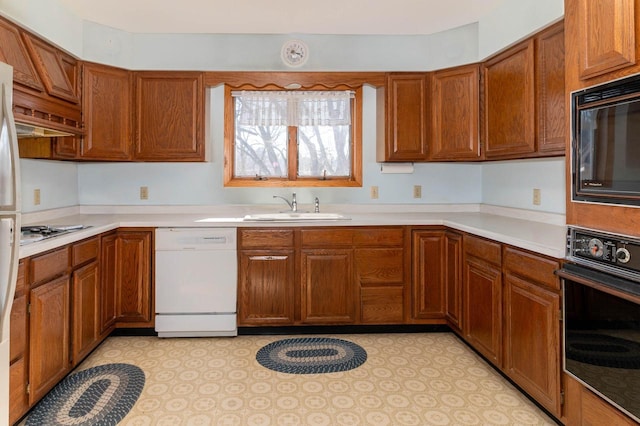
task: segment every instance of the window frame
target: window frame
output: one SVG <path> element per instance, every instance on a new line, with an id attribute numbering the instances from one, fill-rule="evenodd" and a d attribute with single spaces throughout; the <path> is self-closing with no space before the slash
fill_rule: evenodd
<path id="1" fill-rule="evenodd" d="M 225 84 L 224 105 L 224 187 L 362 187 L 362 85 L 355 87 L 344 84 L 328 87 L 322 84 L 318 84 L 298 89 L 308 91 L 351 90 L 355 93 L 352 103 L 351 142 L 351 177 L 297 177 L 297 128 L 293 126 L 288 126 L 288 178 L 277 177 L 255 178 L 234 176 L 235 146 L 235 115 L 234 100 L 231 93 L 238 90 L 284 90 L 285 88 L 272 84 L 260 86 L 253 84 L 243 84 L 235 87 Z"/>

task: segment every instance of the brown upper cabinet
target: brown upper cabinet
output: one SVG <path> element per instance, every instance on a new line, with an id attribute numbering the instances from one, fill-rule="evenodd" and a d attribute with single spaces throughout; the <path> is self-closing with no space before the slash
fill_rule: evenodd
<path id="1" fill-rule="evenodd" d="M 76 59 L 38 38 L 24 32 L 24 40 L 48 94 L 57 98 L 77 104 L 80 100 L 78 80 L 78 63 Z"/>
<path id="2" fill-rule="evenodd" d="M 429 104 L 427 97 L 430 92 L 430 73 L 389 73 L 386 77 L 386 83 L 383 89 L 379 89 L 377 103 L 378 110 L 377 125 L 377 162 L 427 161 L 428 156 L 427 142 L 429 133 Z"/>
<path id="3" fill-rule="evenodd" d="M 14 77 L 13 110 L 16 121 L 45 127 L 63 131 L 78 135 L 82 133 L 78 62 L 75 58 L 32 34 L 0 17 L 0 60 L 14 67 Z"/>
<path id="4" fill-rule="evenodd" d="M 14 83 L 22 85 L 40 92 L 44 91 L 44 87 L 40 78 L 30 57 L 23 39 L 18 28 L 5 20 L 0 19 L 0 39 L 3 43 L 0 43 L 0 60 L 13 66 Z"/>
<path id="5" fill-rule="evenodd" d="M 480 70 L 478 64 L 473 64 L 433 72 L 432 87 L 432 116 L 431 137 L 429 143 L 431 149 L 430 158 L 434 160 L 472 160 L 480 158 L 479 123 L 479 90 Z"/>
<path id="6" fill-rule="evenodd" d="M 564 155 L 565 115 L 564 58 L 564 46 L 563 23 L 561 22 L 514 46 L 483 63 L 484 85 L 484 127 L 485 159 L 495 159 L 520 158 L 559 155 Z"/>
<path id="7" fill-rule="evenodd" d="M 128 160 L 132 159 L 131 92 L 132 83 L 131 72 L 123 69 L 91 63 L 84 63 L 82 67 L 83 73 L 83 100 L 82 104 L 85 120 L 85 135 L 82 141 L 79 155 L 81 159 L 96 160 Z"/>
<path id="8" fill-rule="evenodd" d="M 579 77 L 584 80 L 601 75 L 620 69 L 636 65 L 636 4 L 635 0 L 566 0 L 565 7 L 574 10 L 574 17 L 577 21 L 577 47 L 579 51 Z"/>
<path id="9" fill-rule="evenodd" d="M 135 72 L 135 135 L 134 139 L 135 159 L 143 161 L 204 161 L 204 93 L 203 72 L 157 72 Z"/>
<path id="10" fill-rule="evenodd" d="M 488 60 L 483 66 L 484 82 L 484 125 L 485 155 L 488 159 L 508 156 L 533 154 L 535 150 L 535 87 L 534 60 L 535 56 L 533 39 L 529 39 Z"/>

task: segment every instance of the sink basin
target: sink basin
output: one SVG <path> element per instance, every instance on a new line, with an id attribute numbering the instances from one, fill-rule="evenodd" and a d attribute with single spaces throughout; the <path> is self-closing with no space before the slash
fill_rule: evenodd
<path id="1" fill-rule="evenodd" d="M 335 213 L 315 213 L 293 212 L 286 212 L 284 213 L 276 213 L 254 214 L 246 215 L 243 220 L 246 221 L 296 221 L 319 220 L 348 220 L 351 218 Z"/>

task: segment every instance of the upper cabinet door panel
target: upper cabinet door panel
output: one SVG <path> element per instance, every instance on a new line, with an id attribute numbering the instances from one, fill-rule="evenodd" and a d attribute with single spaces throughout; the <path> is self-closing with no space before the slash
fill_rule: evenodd
<path id="1" fill-rule="evenodd" d="M 81 157 L 85 159 L 120 160 L 131 160 L 131 75 L 129 71 L 97 64 L 83 64 L 83 96 L 82 102 L 85 121 L 85 135 L 82 141 L 81 152 Z"/>
<path id="2" fill-rule="evenodd" d="M 41 40 L 24 33 L 24 37 L 27 47 L 30 51 L 36 67 L 41 77 L 47 92 L 52 96 L 74 103 L 79 103 L 79 97 L 77 83 L 77 64 L 74 59 L 69 56 L 64 54 L 59 50 Z"/>
<path id="3" fill-rule="evenodd" d="M 10 65 L 14 68 L 14 82 L 29 87 L 38 91 L 44 91 L 44 87 L 39 77 L 25 45 L 20 35 L 19 31 L 16 27 L 0 18 L 0 61 L 4 62 Z"/>
<path id="4" fill-rule="evenodd" d="M 536 148 L 535 139 L 535 81 L 534 68 L 535 60 L 534 39 L 528 40 L 510 49 L 486 62 L 484 66 L 484 93 L 486 158 L 497 158 L 535 153 Z"/>
<path id="5" fill-rule="evenodd" d="M 136 97 L 135 104 L 135 159 L 145 161 L 204 161 L 203 101 L 204 97 L 203 74 L 196 72 L 137 72 L 135 76 Z"/>
<path id="6" fill-rule="evenodd" d="M 378 161 L 426 161 L 428 152 L 427 145 L 428 104 L 426 98 L 429 91 L 429 75 L 425 73 L 415 73 L 404 74 L 400 73 L 387 75 L 385 103 L 385 117 L 386 125 L 384 146 L 379 147 Z"/>
<path id="7" fill-rule="evenodd" d="M 635 15 L 635 0 L 577 0 L 578 32 L 579 67 L 579 78 L 587 79 L 636 64 Z"/>
<path id="8" fill-rule="evenodd" d="M 562 22 L 544 31 L 536 38 L 538 51 L 536 61 L 537 88 L 538 136 L 538 151 L 542 154 L 556 154 L 563 155 L 565 150 L 566 122 L 565 109 L 565 59 L 564 26 Z"/>
<path id="9" fill-rule="evenodd" d="M 469 159 L 476 159 L 480 158 L 479 135 L 479 68 L 478 64 L 473 64 L 434 72 L 432 86 L 433 113 L 432 118 L 431 158 L 448 160 Z"/>

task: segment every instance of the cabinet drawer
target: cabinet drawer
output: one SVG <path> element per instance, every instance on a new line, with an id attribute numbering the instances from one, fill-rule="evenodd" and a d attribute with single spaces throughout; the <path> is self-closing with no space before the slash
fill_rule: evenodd
<path id="1" fill-rule="evenodd" d="M 356 246 L 403 246 L 404 238 L 404 233 L 403 228 L 368 228 L 364 229 L 355 229 L 354 234 L 353 241 Z"/>
<path id="2" fill-rule="evenodd" d="M 302 245 L 305 247 L 320 247 L 349 246 L 353 244 L 354 236 L 354 229 L 325 228 L 323 229 L 305 229 L 301 231 L 301 235 Z"/>
<path id="3" fill-rule="evenodd" d="M 32 284 L 47 280 L 66 273 L 68 269 L 70 259 L 68 246 L 63 247 L 43 255 L 32 258 L 30 262 L 30 275 L 29 273 L 30 283 Z"/>
<path id="4" fill-rule="evenodd" d="M 241 249 L 252 248 L 263 248 L 286 247 L 293 247 L 294 243 L 294 233 L 292 229 L 240 229 L 238 238 L 239 242 L 239 246 Z"/>
<path id="5" fill-rule="evenodd" d="M 558 261 L 529 253 L 507 246 L 504 251 L 504 259 L 506 269 L 511 272 L 522 277 L 550 287 L 551 289 L 560 290 L 560 280 L 554 273 L 555 270 L 559 269 L 560 265 Z"/>
<path id="6" fill-rule="evenodd" d="M 400 248 L 392 248 L 376 249 L 373 248 L 369 249 L 355 249 L 356 274 L 359 285 L 376 285 L 387 284 L 402 285 L 404 282 L 404 251 Z"/>
<path id="7" fill-rule="evenodd" d="M 75 267 L 88 261 L 94 259 L 98 257 L 99 249 L 99 237 L 88 239 L 77 243 L 72 246 L 72 267 Z"/>
<path id="8" fill-rule="evenodd" d="M 404 298 L 402 287 L 381 288 L 375 287 L 361 289 L 361 305 L 360 309 L 361 313 L 361 320 L 363 323 L 376 324 L 382 324 L 386 323 L 397 324 L 402 323 L 404 318 L 403 303 Z"/>
<path id="9" fill-rule="evenodd" d="M 471 236 L 467 234 L 463 240 L 464 251 L 466 255 L 470 255 L 496 265 L 501 265 L 501 247 L 500 243 L 495 242 L 484 239 Z"/>

